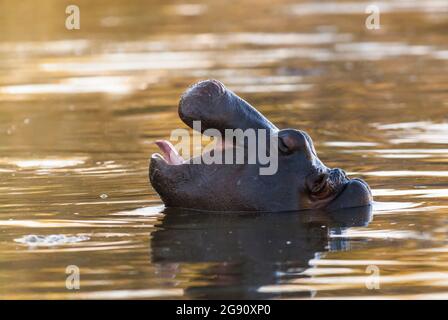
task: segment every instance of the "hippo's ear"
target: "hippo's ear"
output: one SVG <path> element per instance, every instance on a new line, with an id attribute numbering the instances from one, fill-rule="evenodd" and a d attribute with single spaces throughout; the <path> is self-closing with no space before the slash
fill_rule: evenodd
<path id="1" fill-rule="evenodd" d="M 193 121 L 201 121 L 201 132 L 210 129 L 218 129 L 223 136 L 226 129 L 264 129 L 274 132 L 279 131 L 272 123 L 253 107 L 234 93 L 228 89 L 220 82 L 216 80 L 206 80 L 198 83 L 189 88 L 182 96 L 179 105 L 179 116 L 189 127 L 193 128 Z"/>

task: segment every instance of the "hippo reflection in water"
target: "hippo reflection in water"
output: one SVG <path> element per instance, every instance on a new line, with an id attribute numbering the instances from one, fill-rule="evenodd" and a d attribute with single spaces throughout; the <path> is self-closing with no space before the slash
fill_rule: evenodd
<path id="1" fill-rule="evenodd" d="M 149 173 L 151 183 L 167 207 L 176 207 L 214 211 L 263 211 L 272 212 L 311 209 L 327 209 L 331 210 L 369 205 L 373 201 L 369 186 L 360 179 L 349 179 L 342 169 L 329 169 L 318 158 L 311 139 L 308 134 L 300 130 L 290 129 L 280 130 L 255 109 L 216 80 L 207 80 L 195 84 L 184 93 L 179 104 L 179 116 L 188 126 L 193 127 L 193 121 L 201 121 L 201 132 L 212 128 L 224 135 L 226 129 L 256 130 L 263 129 L 269 134 L 269 139 L 277 139 L 277 150 L 267 150 L 269 154 L 277 153 L 277 171 L 270 175 L 259 175 L 261 162 L 238 164 L 207 164 L 202 161 L 197 165 L 194 159 L 184 160 L 168 141 L 157 141 L 163 155 L 153 154 L 151 158 Z M 236 142 L 224 141 L 223 145 L 235 148 Z"/>
<path id="2" fill-rule="evenodd" d="M 304 271 L 311 267 L 309 261 L 315 259 L 321 259 L 327 252 L 350 250 L 351 241 L 342 236 L 346 228 L 367 226 L 373 216 L 371 206 L 360 207 L 333 211 L 311 210 L 302 212 L 268 213 L 245 213 L 235 214 L 203 212 L 174 208 L 167 208 L 161 224 L 156 226 L 156 231 L 151 234 L 150 249 L 151 262 L 166 285 L 171 282 L 174 287 L 184 289 L 184 298 L 221 299 L 248 299 L 309 296 L 313 289 L 306 285 L 294 284 L 301 279 L 309 277 Z M 356 239 L 357 246 L 362 245 L 362 240 Z"/>

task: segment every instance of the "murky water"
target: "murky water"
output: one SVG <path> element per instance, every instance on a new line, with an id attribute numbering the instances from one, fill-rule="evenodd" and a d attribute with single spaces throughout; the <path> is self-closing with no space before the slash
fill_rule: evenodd
<path id="1" fill-rule="evenodd" d="M 2 1 L 0 10 L 0 298 L 308 298 L 373 298 L 448 298 L 448 32 L 448 3 L 444 0 L 382 1 L 381 30 L 367 30 L 364 26 L 366 2 L 237 1 L 189 2 L 155 1 L 77 1 L 81 11 L 81 30 L 65 30 L 65 5 L 59 1 Z M 163 212 L 163 204 L 148 184 L 147 171 L 149 155 L 157 150 L 152 141 L 169 137 L 171 129 L 186 127 L 177 117 L 177 98 L 189 84 L 203 78 L 217 78 L 262 110 L 277 126 L 305 129 L 313 138 L 321 159 L 330 166 L 342 167 L 368 181 L 376 199 L 374 210 L 329 216 L 319 213 L 247 215 L 200 215 L 176 211 Z M 77 266 L 80 271 L 80 290 L 66 289 L 67 266 Z"/>

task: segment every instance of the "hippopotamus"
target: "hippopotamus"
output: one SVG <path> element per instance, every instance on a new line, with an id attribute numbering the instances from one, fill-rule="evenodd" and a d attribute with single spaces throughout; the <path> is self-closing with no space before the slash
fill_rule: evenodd
<path id="1" fill-rule="evenodd" d="M 194 121 L 200 121 L 202 134 L 208 135 L 209 128 L 222 135 L 229 130 L 245 130 L 252 129 L 258 132 L 265 132 L 268 140 L 276 143 L 266 143 L 267 154 L 276 156 L 277 170 L 272 174 L 260 174 L 263 165 L 259 159 L 252 163 L 246 161 L 221 164 L 200 161 L 206 153 L 190 159 L 183 159 L 172 144 L 164 139 L 155 142 L 162 152 L 151 155 L 149 170 L 149 176 L 151 184 L 160 196 L 166 207 L 184 208 L 208 211 L 251 212 L 276 212 L 315 209 L 335 210 L 370 205 L 373 201 L 371 192 L 367 183 L 357 178 L 349 178 L 343 170 L 338 168 L 327 168 L 318 157 L 311 138 L 307 133 L 301 130 L 288 128 L 280 130 L 256 109 L 217 80 L 205 80 L 192 85 L 181 97 L 178 109 L 179 117 L 188 127 L 195 128 Z M 219 149 L 240 148 L 247 149 L 247 144 L 232 140 L 230 142 L 223 139 L 216 149 L 207 151 L 209 156 Z"/>

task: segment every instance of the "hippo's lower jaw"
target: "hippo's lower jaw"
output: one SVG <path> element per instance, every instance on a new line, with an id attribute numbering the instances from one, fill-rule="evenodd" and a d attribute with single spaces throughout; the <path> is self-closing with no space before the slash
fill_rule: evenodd
<path id="1" fill-rule="evenodd" d="M 179 115 L 184 122 L 191 127 L 194 121 L 201 121 L 202 132 L 207 129 L 216 129 L 223 137 L 225 129 L 263 129 L 278 142 L 274 147 L 270 146 L 269 153 L 277 153 L 277 171 L 270 175 L 260 175 L 260 163 L 250 164 L 226 164 L 195 162 L 194 159 L 184 160 L 168 141 L 156 141 L 162 154 L 155 154 L 151 157 L 149 175 L 151 183 L 167 207 L 174 207 L 208 211 L 252 211 L 265 212 L 298 211 L 308 209 L 336 210 L 370 205 L 373 200 L 369 186 L 361 179 L 349 179 L 342 169 L 328 169 L 318 158 L 311 139 L 304 131 L 290 129 L 279 130 L 255 109 L 216 80 L 210 80 L 197 83 L 183 95 L 179 105 Z M 232 140 L 223 142 L 219 147 L 234 146 Z"/>

